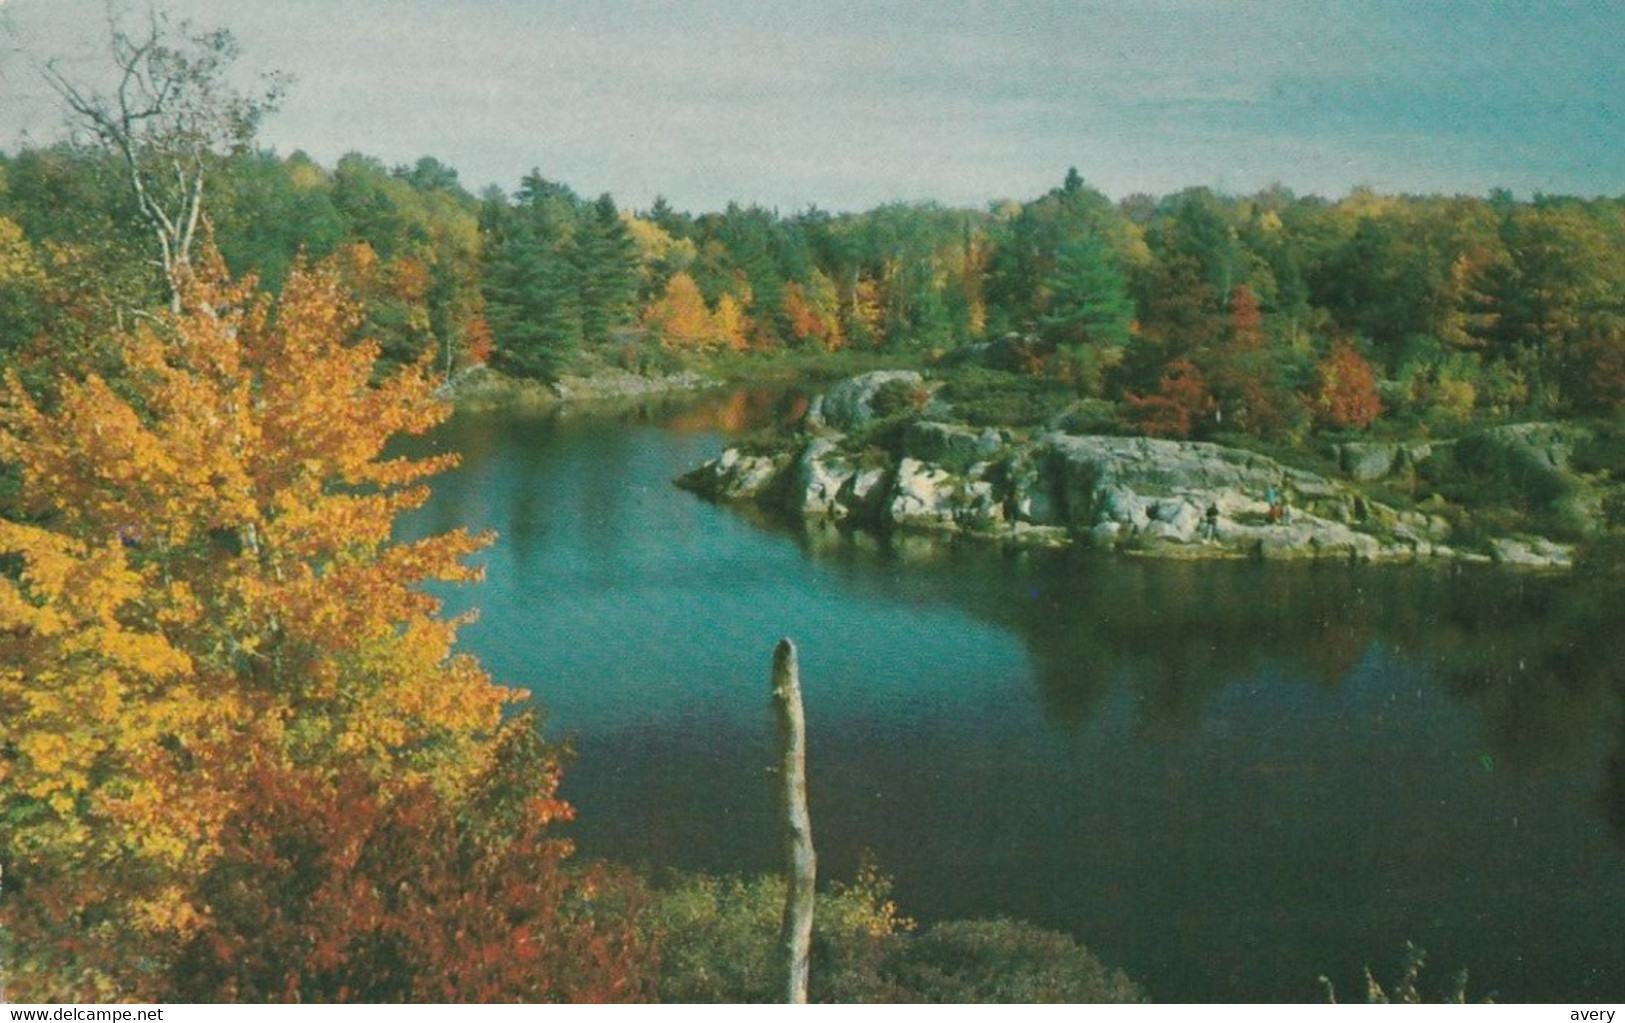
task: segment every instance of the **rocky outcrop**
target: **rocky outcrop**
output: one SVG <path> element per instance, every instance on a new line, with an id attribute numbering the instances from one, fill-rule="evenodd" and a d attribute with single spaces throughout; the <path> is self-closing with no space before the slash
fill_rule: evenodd
<path id="1" fill-rule="evenodd" d="M 890 386 L 911 388 L 924 392 L 925 382 L 920 373 L 912 371 L 896 370 L 892 371 L 876 371 L 842 381 L 814 399 L 805 418 L 809 428 L 845 432 L 863 428 L 883 413 L 875 407 L 877 397 Z"/>
<path id="2" fill-rule="evenodd" d="M 897 464 L 889 490 L 890 499 L 885 503 L 885 520 L 892 525 L 922 529 L 950 529 L 955 527 L 960 504 L 959 490 L 963 481 L 958 481 L 947 470 L 929 465 L 914 458 L 904 457 Z"/>
<path id="3" fill-rule="evenodd" d="M 1339 468 L 1355 482 L 1372 482 L 1413 471 L 1433 456 L 1436 447 L 1446 445 L 1428 443 L 1369 442 L 1350 442 L 1338 446 Z"/>
<path id="4" fill-rule="evenodd" d="M 680 479 L 680 484 L 718 501 L 751 501 L 799 519 L 840 522 L 874 530 L 969 535 L 1013 543 L 1054 545 L 1083 542 L 1158 554 L 1206 557 L 1247 555 L 1270 558 L 1400 561 L 1457 556 L 1447 542 L 1450 529 L 1442 518 L 1395 511 L 1323 477 L 1289 468 L 1261 455 L 1207 444 L 1133 438 L 1048 434 L 1023 442 L 998 441 L 948 424 L 918 424 L 917 435 L 933 437 L 928 446 L 953 438 L 940 452 L 960 459 L 954 466 L 906 454 L 887 464 L 862 464 L 831 434 L 806 438 L 796 452 L 769 456 L 731 449 Z M 1507 564 L 1566 563 L 1567 551 L 1558 545 L 1509 547 L 1496 558 Z M 1284 500 L 1284 514 L 1273 518 L 1268 498 L 1274 493 Z M 963 460 L 983 454 L 996 456 L 963 464 Z"/>
<path id="5" fill-rule="evenodd" d="M 1465 559 L 1535 567 L 1568 567 L 1572 549 L 1543 539 L 1502 540 L 1479 552 L 1456 548 L 1444 517 L 1400 510 L 1372 501 L 1351 484 L 1293 468 L 1253 452 L 1211 444 L 1136 437 L 1080 436 L 1054 430 L 1029 437 L 929 420 L 913 421 L 903 430 L 898 454 L 850 450 L 835 424 L 872 422 L 878 374 L 870 374 L 864 386 L 832 389 L 840 400 L 824 403 L 815 433 L 802 437 L 798 450 L 780 455 L 750 455 L 732 449 L 683 477 L 680 484 L 716 500 L 749 500 L 805 521 L 831 521 L 875 531 L 976 537 L 1023 545 L 1084 543 L 1169 557 L 1251 557 L 1376 562 Z M 1392 463 L 1416 455 L 1396 446 L 1383 456 Z M 883 379 L 917 380 L 914 374 L 887 374 Z"/>
<path id="6" fill-rule="evenodd" d="M 929 421 L 917 421 L 909 424 L 903 435 L 902 444 L 905 455 L 931 462 L 968 464 L 989 458 L 1005 445 L 1008 439 L 1007 435 L 998 430 L 988 429 L 976 430 L 965 426 Z"/>
<path id="7" fill-rule="evenodd" d="M 693 474 L 692 488 L 714 499 L 722 501 L 754 501 L 767 492 L 781 474 L 788 460 L 782 456 L 753 455 L 742 453 L 738 448 L 729 448 L 717 459 L 707 463 Z"/>
<path id="8" fill-rule="evenodd" d="M 841 500 L 841 492 L 856 470 L 840 453 L 839 445 L 832 438 L 816 438 L 809 442 L 795 461 L 791 494 L 791 507 L 805 516 L 821 516 L 833 518 L 845 518 L 848 509 Z"/>
<path id="9" fill-rule="evenodd" d="M 1049 457 L 1055 522 L 1076 533 L 1086 529 L 1096 542 L 1133 542 L 1138 546 L 1197 545 L 1214 554 L 1248 553 L 1267 558 L 1304 558 L 1367 561 L 1412 561 L 1445 553 L 1449 527 L 1443 519 L 1401 512 L 1373 502 L 1339 482 L 1286 466 L 1259 454 L 1210 444 L 1153 439 L 1049 434 L 1038 441 Z M 1280 509 L 1272 515 L 1271 498 Z"/>
<path id="10" fill-rule="evenodd" d="M 1572 567 L 1572 549 L 1543 538 L 1506 538 L 1490 540 L 1492 559 L 1500 564 L 1530 567 Z"/>
<path id="11" fill-rule="evenodd" d="M 645 376 L 620 370 L 607 370 L 588 376 L 562 376 L 552 384 L 553 393 L 561 400 L 569 401 L 619 399 L 673 392 L 695 390 L 716 385 L 719 381 L 691 371 L 684 371 L 656 376 Z"/>
<path id="12" fill-rule="evenodd" d="M 604 401 L 635 399 L 675 392 L 691 391 L 718 385 L 720 380 L 689 371 L 654 376 L 644 376 L 617 369 L 603 371 L 587 376 L 565 376 L 550 384 L 535 380 L 511 377 L 483 365 L 475 365 L 458 371 L 437 387 L 436 397 L 466 407 L 552 406 L 562 402 Z"/>

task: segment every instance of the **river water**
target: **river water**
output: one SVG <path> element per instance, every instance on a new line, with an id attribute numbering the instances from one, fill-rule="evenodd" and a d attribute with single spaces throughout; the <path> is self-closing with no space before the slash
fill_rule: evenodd
<path id="1" fill-rule="evenodd" d="M 807 708 L 812 809 L 822 876 L 849 879 L 866 852 L 894 879 L 900 908 L 920 920 L 1011 915 L 1070 933 L 1144 984 L 1157 1001 L 1320 1001 L 1322 973 L 1350 1000 L 1363 995 L 1362 966 L 1393 976 L 1408 940 L 1428 951 L 1425 989 L 1468 969 L 1468 995 L 1516 1001 L 1625 1000 L 1625 769 L 1620 614 L 1574 581 L 1486 570 L 1154 562 L 1072 552 L 1008 553 L 804 534 L 707 504 L 671 485 L 671 478 L 721 451 L 729 434 L 786 411 L 786 400 L 735 394 L 606 415 L 460 415 L 433 439 L 464 458 L 406 525 L 408 534 L 459 526 L 496 531 L 483 583 L 446 592 L 448 610 L 480 610 L 461 638 L 501 683 L 528 688 L 577 752 L 563 790 L 580 812 L 572 832 L 583 855 L 659 867 L 759 873 L 777 864 L 767 667 L 774 642 L 787 634 L 799 644 Z"/>

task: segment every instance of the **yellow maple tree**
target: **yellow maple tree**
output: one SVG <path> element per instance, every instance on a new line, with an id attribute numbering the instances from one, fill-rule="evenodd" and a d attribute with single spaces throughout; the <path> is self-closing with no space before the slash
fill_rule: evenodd
<path id="1" fill-rule="evenodd" d="M 714 317 L 716 335 L 722 345 L 735 352 L 745 351 L 749 346 L 749 338 L 753 325 L 740 300 L 730 293 L 724 293 L 719 297 Z"/>
<path id="2" fill-rule="evenodd" d="M 643 318 L 646 325 L 660 335 L 661 343 L 669 349 L 681 350 L 711 348 L 717 344 L 717 326 L 694 279 L 688 273 L 676 273 L 668 280 L 662 295 L 644 311 Z"/>
<path id="3" fill-rule="evenodd" d="M 474 577 L 464 560 L 485 542 L 461 530 L 409 543 L 391 538 L 395 518 L 427 497 L 423 481 L 452 459 L 394 457 L 385 448 L 395 436 L 426 432 L 447 415 L 422 365 L 374 381 L 377 347 L 352 339 L 361 316 L 331 266 L 297 265 L 275 303 L 248 282 L 231 283 L 216 257 L 190 282 L 180 311 L 147 320 L 120 341 L 125 366 L 118 378 L 59 379 L 49 395 L 32 394 L 13 376 L 0 397 L 0 457 L 22 480 L 17 513 L 0 523 L 0 845 L 8 884 L 85 946 L 95 927 L 142 948 L 182 937 L 202 911 L 189 887 L 217 854 L 221 824 L 239 807 L 257 769 L 364 770 L 389 788 L 425 784 L 451 793 L 486 767 L 504 707 L 516 695 L 495 685 L 473 659 L 452 652 L 456 628 L 421 584 Z M 34 964 L 94 995 L 117 995 L 91 965 L 64 965 L 33 948 L 11 967 L 19 984 Z"/>

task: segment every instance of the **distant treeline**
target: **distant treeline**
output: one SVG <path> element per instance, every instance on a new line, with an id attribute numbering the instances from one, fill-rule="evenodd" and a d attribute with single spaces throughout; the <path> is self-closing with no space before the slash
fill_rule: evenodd
<path id="1" fill-rule="evenodd" d="M 1223 196 L 1204 188 L 1111 201 L 1073 172 L 1040 198 L 972 210 L 903 203 L 845 215 L 810 209 L 789 215 L 751 205 L 692 215 L 658 199 L 649 211 L 623 211 L 608 194 L 591 200 L 533 171 L 513 193 L 469 194 L 453 169 L 430 157 L 395 169 L 358 154 L 325 169 L 306 156 L 236 155 L 209 181 L 208 215 L 214 241 L 231 268 L 276 289 L 299 254 L 340 256 L 368 311 L 367 331 L 394 361 L 428 356 L 447 369 L 482 360 L 517 375 L 546 377 L 603 364 L 642 370 L 713 352 L 844 349 L 936 353 L 991 339 L 1006 368 L 1063 378 L 1083 396 L 1119 401 L 1148 433 L 1183 434 L 1212 427 L 1291 437 L 1313 422 L 1358 428 L 1380 414 L 1448 424 L 1487 415 L 1585 414 L 1625 406 L 1625 198 L 1382 196 L 1361 189 L 1336 202 L 1276 188 L 1249 196 Z M 6 364 L 27 368 L 107 359 L 100 347 L 122 315 L 161 303 L 164 285 L 124 178 L 104 153 L 61 146 L 0 156 L 0 344 Z"/>

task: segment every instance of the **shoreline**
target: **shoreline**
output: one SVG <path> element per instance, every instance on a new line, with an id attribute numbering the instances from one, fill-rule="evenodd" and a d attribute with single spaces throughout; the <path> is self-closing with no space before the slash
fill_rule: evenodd
<path id="1" fill-rule="evenodd" d="M 874 408 L 886 388 L 923 386 L 919 373 L 893 370 L 869 373 L 843 381 L 819 396 L 796 431 L 769 445 L 735 445 L 675 481 L 709 500 L 777 513 L 802 524 L 831 523 L 844 530 L 990 543 L 1012 548 L 1087 546 L 1135 556 L 1190 560 L 1231 559 L 1342 561 L 1357 563 L 1482 563 L 1532 570 L 1569 571 L 1576 548 L 1529 530 L 1484 531 L 1461 528 L 1474 509 L 1425 503 L 1409 509 L 1378 502 L 1353 472 L 1340 479 L 1299 469 L 1252 451 L 1205 442 L 1073 433 L 1064 429 L 977 428 L 952 421 L 952 408 L 927 404 L 893 423 Z"/>
<path id="2" fill-rule="evenodd" d="M 620 371 L 597 373 L 590 376 L 563 376 L 551 384 L 508 376 L 481 364 L 459 371 L 436 388 L 435 396 L 448 402 L 458 411 L 538 410 L 582 403 L 611 402 L 706 390 L 726 386 L 726 380 L 689 370 L 684 370 L 651 377 Z"/>

